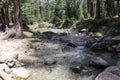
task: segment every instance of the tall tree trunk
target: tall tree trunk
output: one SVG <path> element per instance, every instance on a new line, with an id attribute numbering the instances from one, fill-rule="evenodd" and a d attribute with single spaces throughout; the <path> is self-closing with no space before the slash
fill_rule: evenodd
<path id="1" fill-rule="evenodd" d="M 94 19 L 100 18 L 100 0 L 93 0 L 93 11 Z"/>
<path id="2" fill-rule="evenodd" d="M 120 16 L 120 9 L 119 6 L 120 8 L 119 4 L 120 6 L 120 1 L 118 0 L 117 1 L 117 15 Z"/>
<path id="3" fill-rule="evenodd" d="M 100 0 L 97 0 L 97 4 L 96 8 L 97 6 L 96 10 L 97 8 L 96 13 L 96 18 L 100 18 Z"/>
<path id="4" fill-rule="evenodd" d="M 94 19 L 95 19 L 97 15 L 96 11 L 97 13 L 97 0 L 92 0 L 93 6 L 93 15 Z"/>
<path id="5" fill-rule="evenodd" d="M 5 25 L 9 26 L 9 12 L 8 5 L 6 5 L 5 8 Z"/>
<path id="6" fill-rule="evenodd" d="M 5 27 L 6 29 L 5 24 L 5 14 L 3 6 L 0 11 L 1 13 L 0 17 L 1 21 L 0 19 L 1 26 L 0 31 L 5 32 Z"/>
<path id="7" fill-rule="evenodd" d="M 5 17 L 4 8 L 1 8 L 1 15 L 2 23 L 5 24 L 5 20 L 4 15 Z"/>
<path id="8" fill-rule="evenodd" d="M 113 15 L 114 4 L 114 0 L 106 0 L 107 8 L 107 15 L 108 17 L 112 17 Z"/>
<path id="9" fill-rule="evenodd" d="M 20 6 L 21 0 L 13 0 L 14 6 L 14 17 L 15 21 L 14 26 L 16 30 L 16 33 L 15 38 L 23 38 L 23 33 L 22 26 L 21 13 L 21 7 Z"/>

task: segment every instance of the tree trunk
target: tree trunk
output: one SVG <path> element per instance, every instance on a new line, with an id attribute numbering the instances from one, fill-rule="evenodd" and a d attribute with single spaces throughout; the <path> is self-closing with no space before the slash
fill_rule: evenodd
<path id="1" fill-rule="evenodd" d="M 117 0 L 117 15 L 120 16 L 120 10 L 119 6 L 120 2 L 119 0 Z"/>
<path id="2" fill-rule="evenodd" d="M 20 6 L 21 0 L 13 0 L 14 6 L 14 14 L 15 22 L 14 26 L 16 30 L 15 38 L 23 38 L 23 34 L 22 25 L 21 14 L 21 10 Z"/>
<path id="3" fill-rule="evenodd" d="M 97 0 L 92 0 L 93 6 L 93 15 L 94 19 L 95 19 L 97 15 L 96 11 L 97 13 Z"/>
<path id="4" fill-rule="evenodd" d="M 9 12 L 8 5 L 6 5 L 5 8 L 5 25 L 9 26 Z"/>
<path id="5" fill-rule="evenodd" d="M 97 8 L 96 13 L 96 17 L 97 19 L 100 18 L 100 0 L 97 0 L 97 4 L 96 8 L 97 6 L 96 10 Z"/>
<path id="6" fill-rule="evenodd" d="M 100 18 L 100 0 L 93 0 L 93 11 L 94 19 Z"/>

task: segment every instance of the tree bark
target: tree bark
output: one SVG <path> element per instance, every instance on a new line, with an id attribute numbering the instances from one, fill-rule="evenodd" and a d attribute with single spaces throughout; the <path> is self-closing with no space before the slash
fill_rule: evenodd
<path id="1" fill-rule="evenodd" d="M 9 12 L 8 5 L 6 5 L 4 9 L 5 9 L 5 25 L 9 26 Z"/>
<path id="2" fill-rule="evenodd" d="M 97 13 L 97 0 L 92 0 L 93 6 L 93 18 L 95 19 L 97 15 L 96 11 Z"/>
<path id="3" fill-rule="evenodd" d="M 96 19 L 100 18 L 100 0 L 97 0 L 97 4 L 96 8 L 97 6 L 96 10 L 97 8 L 96 13 Z"/>
<path id="4" fill-rule="evenodd" d="M 91 1 L 93 2 L 93 13 L 94 19 L 100 18 L 100 0 L 95 0 Z"/>
<path id="5" fill-rule="evenodd" d="M 14 26 L 16 30 L 16 33 L 15 38 L 23 38 L 23 33 L 22 26 L 21 13 L 21 7 L 20 6 L 21 0 L 13 0 L 14 6 L 14 19 L 15 21 Z"/>

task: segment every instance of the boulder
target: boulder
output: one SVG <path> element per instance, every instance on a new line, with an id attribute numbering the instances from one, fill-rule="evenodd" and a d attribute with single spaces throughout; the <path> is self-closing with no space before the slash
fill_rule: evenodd
<path id="1" fill-rule="evenodd" d="M 116 48 L 116 51 L 119 52 L 120 52 L 120 43 L 119 43 Z"/>
<path id="2" fill-rule="evenodd" d="M 30 38 L 34 36 L 33 33 L 26 31 L 23 32 L 23 33 L 25 37 L 26 37 Z"/>
<path id="3" fill-rule="evenodd" d="M 95 37 L 100 38 L 104 37 L 103 36 L 103 34 L 99 32 L 97 32 L 96 34 L 95 32 Z"/>
<path id="4" fill-rule="evenodd" d="M 2 56 L 0 56 L 0 63 L 5 63 L 6 62 L 6 58 Z"/>
<path id="5" fill-rule="evenodd" d="M 120 58 L 117 62 L 117 67 L 118 65 L 120 69 Z"/>
<path id="6" fill-rule="evenodd" d="M 111 52 L 115 52 L 115 49 L 113 47 L 109 46 L 107 46 L 107 50 Z"/>
<path id="7" fill-rule="evenodd" d="M 70 42 L 66 45 L 74 48 L 75 48 L 78 46 L 74 43 Z"/>
<path id="8" fill-rule="evenodd" d="M 111 66 L 107 68 L 103 71 L 106 72 L 110 72 L 116 75 L 120 76 L 120 67 L 116 66 Z"/>
<path id="9" fill-rule="evenodd" d="M 28 79 L 30 75 L 30 71 L 25 68 L 21 67 L 17 68 L 13 68 L 12 71 L 13 77 L 18 78 L 20 78 L 24 80 Z"/>
<path id="10" fill-rule="evenodd" d="M 48 58 L 44 60 L 44 64 L 47 65 L 49 65 L 56 64 L 56 60 L 53 58 Z"/>
<path id="11" fill-rule="evenodd" d="M 106 47 L 106 43 L 102 42 L 97 42 L 93 44 L 92 43 L 91 49 L 94 50 L 100 50 L 105 48 Z"/>
<path id="12" fill-rule="evenodd" d="M 116 43 L 120 43 L 120 36 L 116 36 L 112 38 L 112 41 Z"/>
<path id="13" fill-rule="evenodd" d="M 10 75 L 7 74 L 7 73 L 0 69 L 0 78 L 2 78 L 2 80 L 13 80 Z"/>
<path id="14" fill-rule="evenodd" d="M 19 55 L 17 54 L 12 54 L 14 55 L 10 55 L 5 58 L 7 58 L 5 63 L 11 68 L 15 66 L 15 64 L 18 59 Z"/>
<path id="15" fill-rule="evenodd" d="M 8 65 L 4 63 L 2 64 L 0 64 L 0 69 L 8 73 L 12 72 L 11 71 Z"/>
<path id="16" fill-rule="evenodd" d="M 72 70 L 72 72 L 76 73 L 80 73 L 81 69 L 82 69 L 81 64 L 82 63 L 76 62 L 72 63 L 70 65 L 70 70 Z"/>
<path id="17" fill-rule="evenodd" d="M 11 68 L 15 66 L 16 60 L 12 60 L 12 61 L 9 62 L 9 60 L 6 64 Z"/>
<path id="18" fill-rule="evenodd" d="M 100 57 L 91 57 L 90 61 L 90 65 L 100 67 L 105 67 L 109 66 L 108 62 Z"/>
<path id="19" fill-rule="evenodd" d="M 87 29 L 83 28 L 82 30 L 81 28 L 81 32 L 87 32 Z"/>
<path id="20" fill-rule="evenodd" d="M 120 80 L 120 77 L 116 75 L 109 72 L 103 72 L 99 74 L 95 79 L 96 80 Z"/>
<path id="21" fill-rule="evenodd" d="M 103 71 L 106 72 L 111 72 L 116 71 L 120 71 L 120 68 L 117 66 L 111 66 L 107 68 Z"/>

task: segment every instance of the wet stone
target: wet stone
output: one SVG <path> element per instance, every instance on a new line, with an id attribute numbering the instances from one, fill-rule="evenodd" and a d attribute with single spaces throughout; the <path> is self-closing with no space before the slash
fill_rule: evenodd
<path id="1" fill-rule="evenodd" d="M 66 45 L 74 48 L 75 48 L 78 46 L 74 43 L 70 42 Z"/>
<path id="2" fill-rule="evenodd" d="M 119 43 L 116 48 L 116 51 L 119 52 L 120 52 L 120 43 Z"/>
<path id="3" fill-rule="evenodd" d="M 47 65 L 57 64 L 56 63 L 57 61 L 53 58 L 48 58 L 44 60 L 44 64 Z"/>
<path id="4" fill-rule="evenodd" d="M 108 62 L 100 57 L 91 57 L 90 61 L 90 65 L 100 67 L 105 67 L 109 66 Z"/>
<path id="5" fill-rule="evenodd" d="M 101 43 L 96 43 L 92 44 L 91 49 L 94 50 L 100 50 L 104 49 L 106 44 L 103 42 L 99 42 Z"/>
<path id="6" fill-rule="evenodd" d="M 75 62 L 74 62 L 70 64 L 70 70 L 72 70 L 72 72 L 76 73 L 80 73 L 80 72 L 82 68 L 81 63 Z"/>
<path id="7" fill-rule="evenodd" d="M 116 75 L 120 76 L 120 68 L 117 66 L 111 66 L 107 68 L 103 71 L 106 72 L 110 72 Z"/>
<path id="8" fill-rule="evenodd" d="M 103 72 L 101 73 L 97 76 L 95 80 L 120 80 L 120 77 L 109 72 Z"/>
<path id="9" fill-rule="evenodd" d="M 116 43 L 119 43 L 120 41 L 120 36 L 116 36 L 112 38 L 112 41 Z"/>

